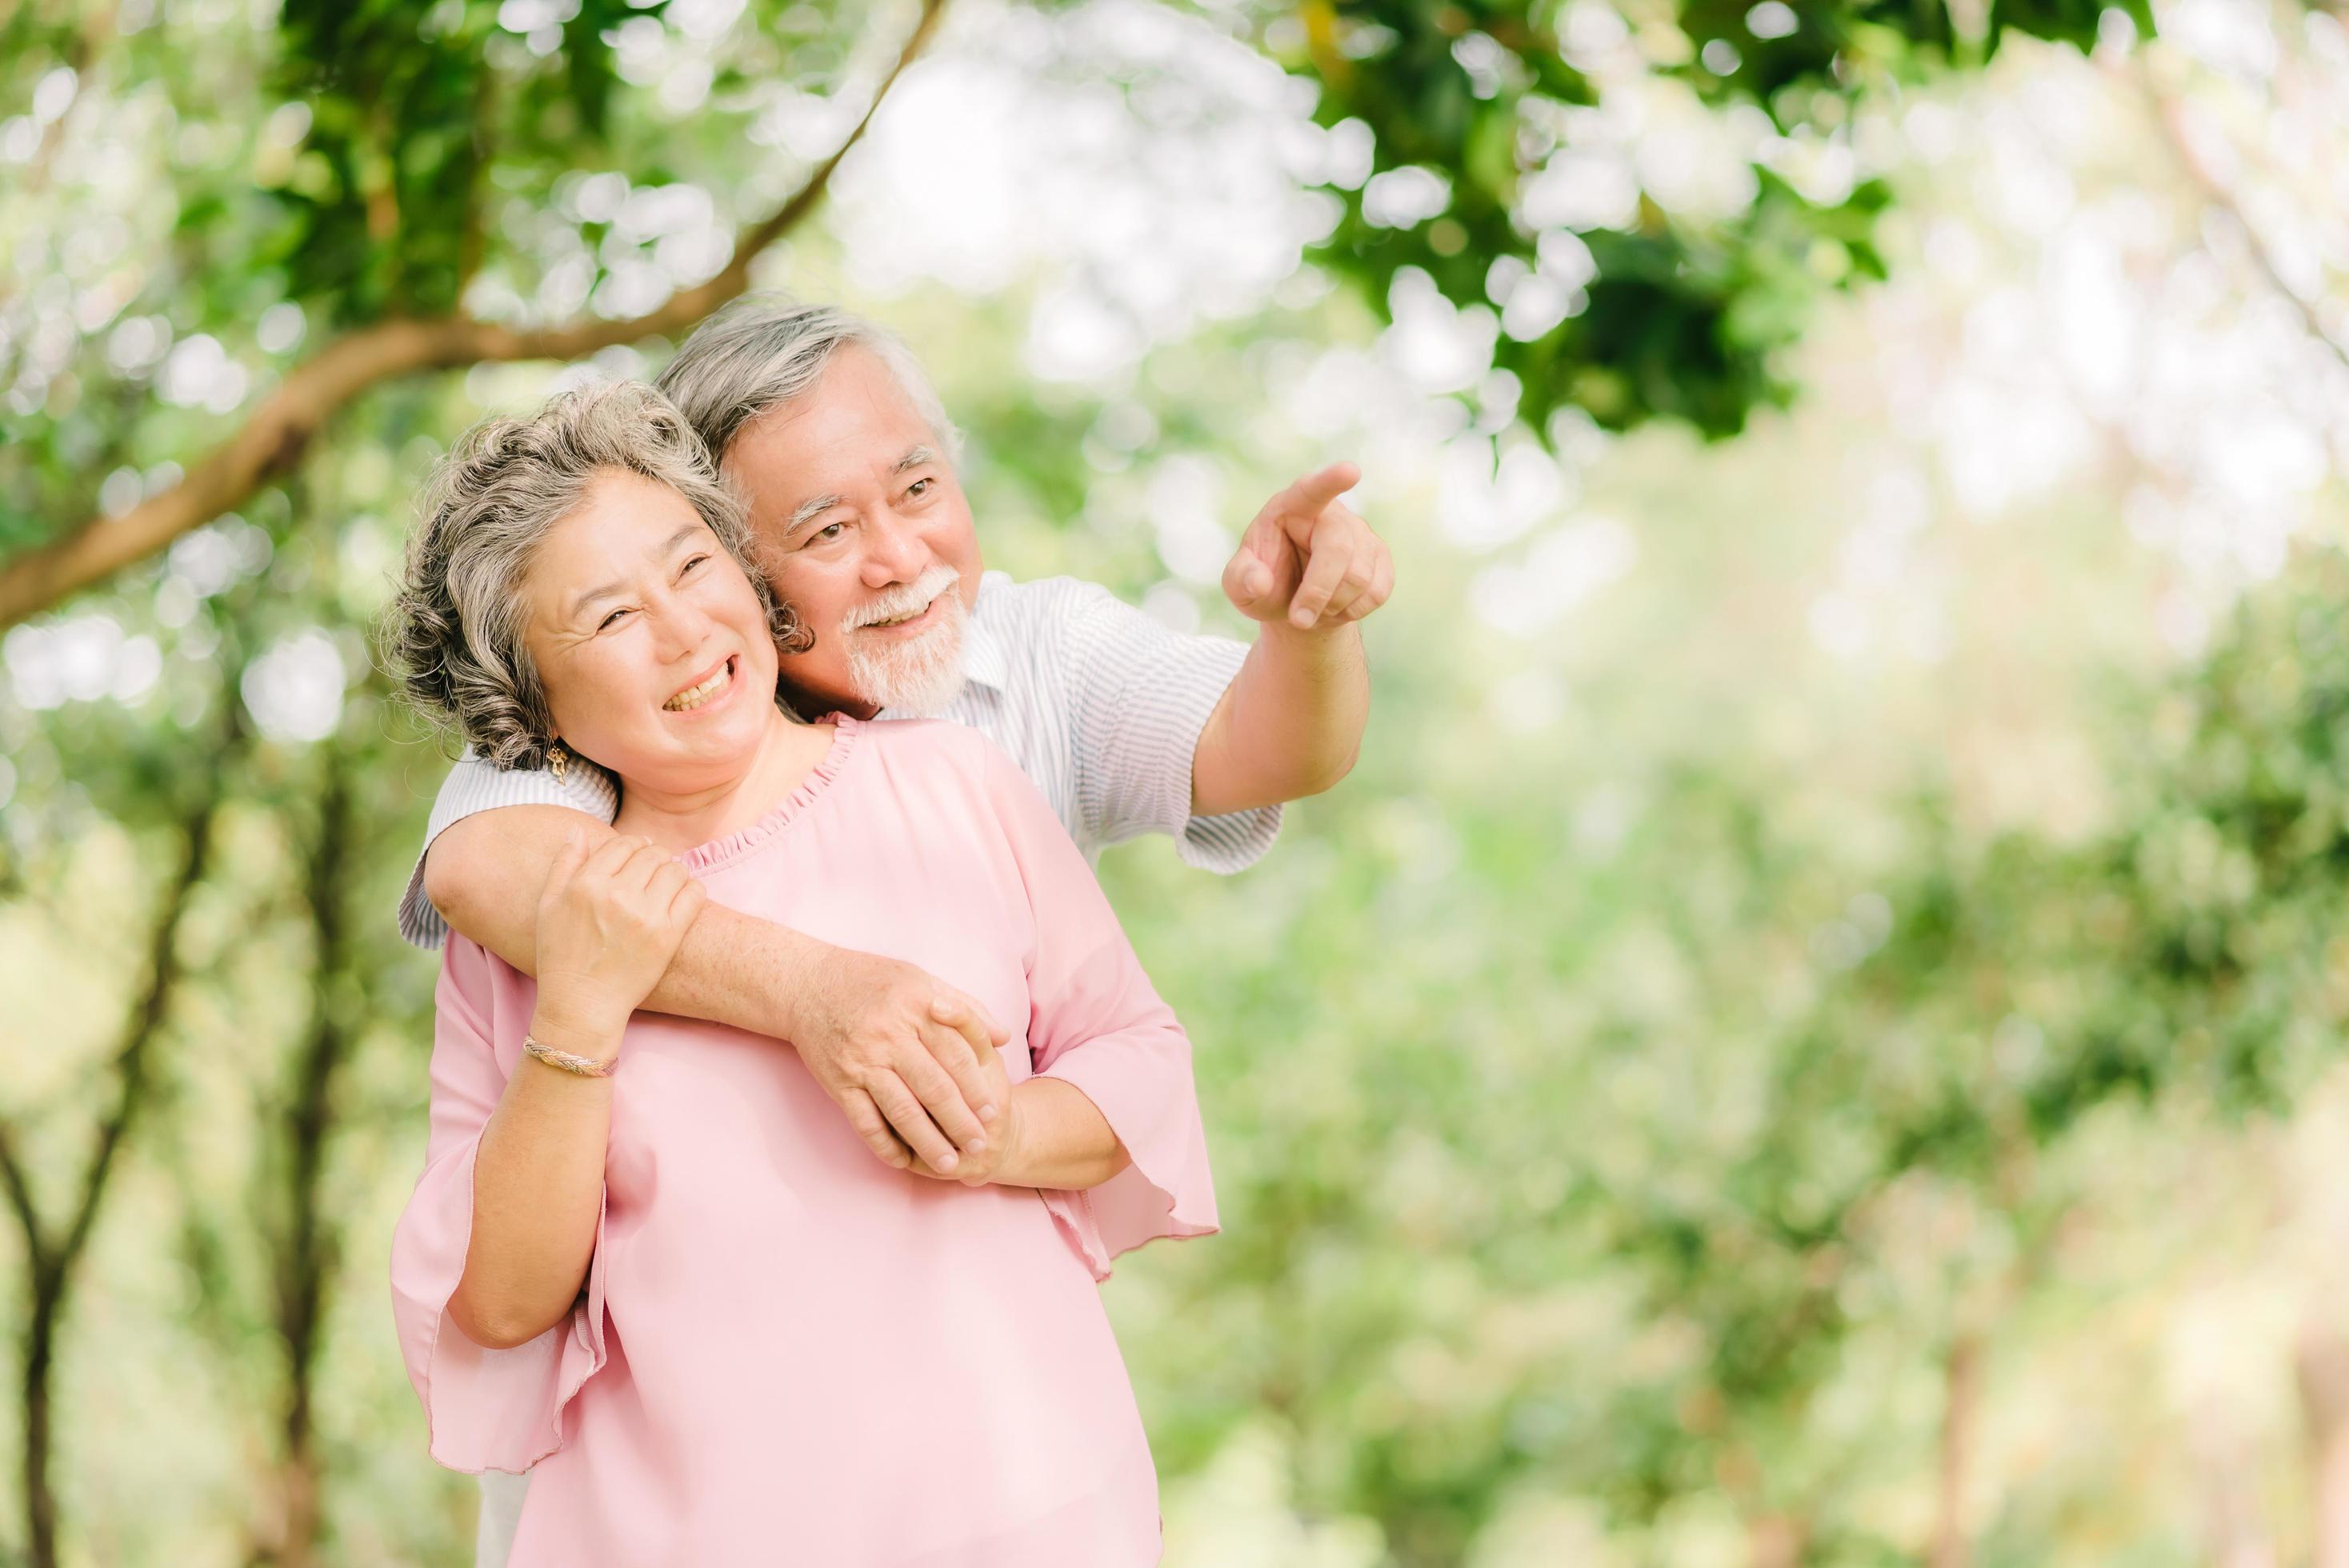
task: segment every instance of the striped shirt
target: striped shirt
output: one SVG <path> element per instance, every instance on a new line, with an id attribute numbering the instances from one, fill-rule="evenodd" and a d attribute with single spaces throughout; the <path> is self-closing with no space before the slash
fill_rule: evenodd
<path id="1" fill-rule="evenodd" d="M 1226 638 L 1176 634 L 1095 584 L 1062 577 L 1020 583 L 992 571 L 984 574 L 965 631 L 963 692 L 937 716 L 973 727 L 1002 748 L 1044 794 L 1078 845 L 1092 858 L 1104 847 L 1155 830 L 1174 836 L 1179 855 L 1193 866 L 1229 874 L 1253 864 L 1274 842 L 1282 815 L 1278 805 L 1225 816 L 1195 818 L 1190 811 L 1194 753 L 1204 725 L 1246 657 L 1246 645 Z M 523 804 L 567 806 L 609 822 L 616 815 L 617 790 L 600 769 L 574 766 L 560 782 L 543 769 L 501 770 L 466 753 L 444 781 L 429 820 L 426 846 L 450 824 L 482 810 Z M 420 853 L 398 913 L 401 934 L 416 945 L 437 950 L 448 928 L 423 892 Z"/>

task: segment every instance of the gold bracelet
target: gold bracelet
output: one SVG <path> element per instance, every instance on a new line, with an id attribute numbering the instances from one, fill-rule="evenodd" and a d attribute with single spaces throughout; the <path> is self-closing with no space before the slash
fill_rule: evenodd
<path id="1" fill-rule="evenodd" d="M 523 1048 L 526 1054 L 550 1067 L 575 1076 L 601 1078 L 611 1077 L 616 1069 L 616 1058 L 602 1061 L 550 1047 L 526 1035 Z"/>

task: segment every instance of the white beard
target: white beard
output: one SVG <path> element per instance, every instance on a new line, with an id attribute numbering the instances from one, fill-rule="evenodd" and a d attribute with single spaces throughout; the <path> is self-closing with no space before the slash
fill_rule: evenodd
<path id="1" fill-rule="evenodd" d="M 959 695 L 965 683 L 962 653 L 968 614 L 958 590 L 958 576 L 944 565 L 932 568 L 914 583 L 853 612 L 841 632 L 850 681 L 860 701 L 902 716 L 925 717 L 941 712 Z M 938 622 L 914 639 L 884 639 L 859 635 L 856 626 L 918 611 L 926 603 L 935 603 Z"/>

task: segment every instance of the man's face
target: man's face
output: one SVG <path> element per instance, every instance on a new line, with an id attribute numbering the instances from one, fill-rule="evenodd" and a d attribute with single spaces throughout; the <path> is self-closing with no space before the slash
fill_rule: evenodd
<path id="1" fill-rule="evenodd" d="M 781 656 L 781 679 L 812 710 L 842 709 L 866 717 L 882 708 L 934 712 L 958 692 L 964 618 L 976 597 L 982 563 L 968 504 L 938 439 L 884 362 L 861 347 L 838 350 L 812 390 L 746 425 L 728 448 L 723 465 L 750 502 L 750 522 L 772 587 L 814 634 L 811 649 Z"/>

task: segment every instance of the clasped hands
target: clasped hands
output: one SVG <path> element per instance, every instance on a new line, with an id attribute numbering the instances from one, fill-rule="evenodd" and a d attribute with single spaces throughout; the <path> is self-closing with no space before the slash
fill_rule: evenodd
<path id="1" fill-rule="evenodd" d="M 978 1185 L 993 1179 L 1017 1150 L 1023 1122 L 998 1048 L 1009 1037 L 993 1027 L 976 1001 L 906 962 L 835 948 L 795 986 L 792 1029 L 805 1065 L 878 1159 L 926 1176 Z M 574 829 L 550 870 L 538 906 L 539 988 L 532 1031 L 544 1043 L 595 1061 L 613 1058 L 629 1018 L 665 973 L 707 897 L 679 860 L 640 837 L 617 833 L 592 848 Z"/>

